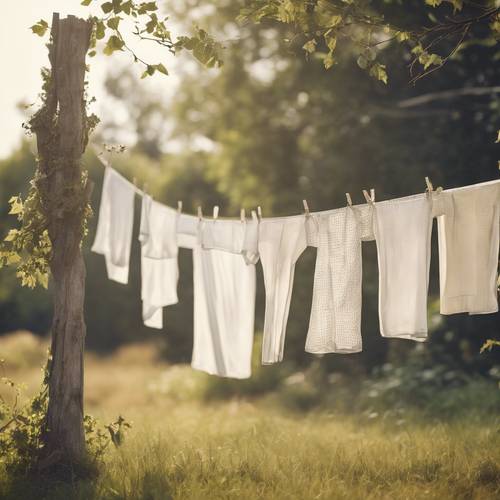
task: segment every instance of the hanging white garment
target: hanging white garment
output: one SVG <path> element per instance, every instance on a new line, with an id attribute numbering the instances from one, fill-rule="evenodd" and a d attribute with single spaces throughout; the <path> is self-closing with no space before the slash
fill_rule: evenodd
<path id="1" fill-rule="evenodd" d="M 295 265 L 298 259 L 307 246 L 305 215 L 292 217 L 261 219 L 259 226 L 259 237 L 258 248 L 263 270 L 266 298 L 262 353 L 262 364 L 270 364 L 282 361 L 283 357 L 286 328 L 289 312 L 293 285 Z"/>
<path id="2" fill-rule="evenodd" d="M 104 255 L 105 259 L 108 278 L 123 284 L 127 284 L 128 280 L 134 211 L 134 196 L 136 187 L 111 168 L 106 167 L 105 171 L 99 211 L 99 216 L 95 239 L 91 250 L 96 253 Z"/>
<path id="3" fill-rule="evenodd" d="M 500 180 L 443 191 L 440 200 L 441 214 L 438 218 L 438 229 L 440 285 L 440 313 L 445 315 L 458 313 L 483 314 L 498 312 L 497 287 L 499 248 L 500 203 Z"/>
<path id="4" fill-rule="evenodd" d="M 201 244 L 202 226 L 198 236 L 194 228 L 213 221 L 200 221 L 195 217 L 184 215 L 179 221 L 179 245 L 193 250 L 194 308 L 194 335 L 192 361 L 192 368 L 215 375 L 241 379 L 250 377 L 253 341 L 256 282 L 255 266 L 246 264 L 242 255 L 218 249 L 204 249 Z M 233 230 L 226 225 L 220 227 L 226 227 L 228 233 L 221 236 L 225 242 Z"/>
<path id="5" fill-rule="evenodd" d="M 149 196 L 145 194 L 142 200 L 140 231 L 139 239 L 141 243 L 141 292 L 143 321 L 146 326 L 159 329 L 163 328 L 163 307 L 174 304 L 178 302 L 177 291 L 177 285 L 179 276 L 177 256 L 178 252 L 177 241 L 177 219 L 178 215 L 176 211 L 155 201 Z"/>
<path id="6" fill-rule="evenodd" d="M 252 220 L 246 220 L 208 219 L 203 222 L 200 231 L 200 237 L 202 248 L 220 250 L 236 254 L 242 254 L 245 260 L 249 264 L 255 264 L 258 260 L 258 220 L 255 212 L 252 212 Z"/>
<path id="7" fill-rule="evenodd" d="M 373 240 L 372 221 L 372 205 L 351 206 L 311 216 L 317 225 L 317 238 L 315 242 L 318 248 L 316 260 L 311 314 L 305 349 L 308 352 L 317 354 L 332 353 L 354 353 L 362 351 L 361 324 L 362 288 L 362 240 Z"/>
<path id="8" fill-rule="evenodd" d="M 425 341 L 428 333 L 427 318 L 427 303 L 431 248 L 432 216 L 432 197 L 424 193 L 418 195 L 374 203 L 374 229 L 377 246 L 379 277 L 379 320 L 381 336 L 393 338 L 411 339 L 417 341 Z"/>

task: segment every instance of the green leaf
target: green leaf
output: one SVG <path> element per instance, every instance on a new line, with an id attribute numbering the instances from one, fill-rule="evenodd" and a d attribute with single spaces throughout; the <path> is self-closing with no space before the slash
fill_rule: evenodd
<path id="1" fill-rule="evenodd" d="M 168 75 L 168 72 L 165 66 L 161 63 L 160 63 L 156 65 L 156 70 L 163 74 Z"/>
<path id="2" fill-rule="evenodd" d="M 158 6 L 157 6 L 156 2 L 146 2 L 141 4 L 140 5 L 138 11 L 139 14 L 145 14 L 149 11 L 154 11 L 158 10 Z"/>
<path id="3" fill-rule="evenodd" d="M 9 265 L 15 264 L 21 261 L 21 257 L 18 253 L 14 252 L 11 252 L 7 255 L 6 260 L 6 264 Z"/>
<path id="4" fill-rule="evenodd" d="M 334 64 L 333 51 L 330 51 L 325 57 L 323 61 L 324 65 L 324 66 L 326 69 L 330 69 Z"/>
<path id="5" fill-rule="evenodd" d="M 340 15 L 333 15 L 332 17 L 331 15 L 330 21 L 328 24 L 328 26 L 333 27 L 339 25 L 342 21 L 342 16 Z"/>
<path id="6" fill-rule="evenodd" d="M 11 229 L 5 237 L 4 240 L 5 241 L 10 242 L 8 241 L 13 241 L 19 235 L 20 231 L 16 229 Z"/>
<path id="7" fill-rule="evenodd" d="M 395 36 L 396 36 L 396 40 L 399 42 L 402 42 L 407 40 L 410 38 L 408 33 L 403 31 L 398 31 Z"/>
<path id="8" fill-rule="evenodd" d="M 112 35 L 108 40 L 106 45 L 103 51 L 105 55 L 111 55 L 113 52 L 122 50 L 124 45 L 125 45 L 123 40 L 117 36 L 116 35 Z"/>
<path id="9" fill-rule="evenodd" d="M 41 37 L 43 37 L 45 34 L 48 28 L 48 23 L 44 20 L 42 19 L 30 28 L 32 31 L 34 33 Z"/>
<path id="10" fill-rule="evenodd" d="M 385 65 L 378 63 L 374 63 L 371 67 L 369 73 L 372 76 L 378 80 L 384 82 L 382 83 L 387 84 L 388 80 L 388 78 Z"/>
<path id="11" fill-rule="evenodd" d="M 301 47 L 307 52 L 305 53 L 311 54 L 315 52 L 317 43 L 315 39 L 312 39 L 308 41 Z"/>
<path id="12" fill-rule="evenodd" d="M 101 6 L 102 11 L 107 14 L 113 10 L 113 5 L 110 1 L 103 3 Z"/>
<path id="13" fill-rule="evenodd" d="M 365 56 L 362 53 L 357 59 L 357 63 L 360 68 L 363 69 L 367 69 L 369 63 Z"/>
<path id="14" fill-rule="evenodd" d="M 157 69 L 157 65 L 147 65 L 147 68 L 141 76 L 141 79 L 145 78 L 148 76 L 152 76 L 155 72 Z"/>
<path id="15" fill-rule="evenodd" d="M 325 34 L 325 42 L 329 50 L 332 52 L 335 50 L 337 44 L 337 40 L 336 36 L 331 36 L 333 35 L 327 36 Z"/>
<path id="16" fill-rule="evenodd" d="M 90 5 L 90 3 L 94 0 L 82 0 L 81 5 L 86 6 Z"/>
<path id="17" fill-rule="evenodd" d="M 18 214 L 23 212 L 23 203 L 20 197 L 19 196 L 15 196 L 10 198 L 9 203 L 11 206 L 10 210 L 8 213 L 13 215 Z"/>
<path id="18" fill-rule="evenodd" d="M 117 16 L 110 18 L 107 22 L 107 26 L 112 29 L 115 30 L 117 30 L 121 19 L 119 16 Z"/>
<path id="19" fill-rule="evenodd" d="M 90 57 L 94 57 L 96 55 L 96 51 L 94 50 L 93 50 L 89 52 L 88 55 Z"/>
<path id="20" fill-rule="evenodd" d="M 496 140 L 495 143 L 500 143 L 500 130 L 498 130 L 498 135 Z"/>
<path id="21" fill-rule="evenodd" d="M 102 20 L 98 20 L 96 24 L 96 39 L 98 39 L 99 40 L 104 38 L 105 34 L 105 29 L 106 29 L 103 21 Z"/>

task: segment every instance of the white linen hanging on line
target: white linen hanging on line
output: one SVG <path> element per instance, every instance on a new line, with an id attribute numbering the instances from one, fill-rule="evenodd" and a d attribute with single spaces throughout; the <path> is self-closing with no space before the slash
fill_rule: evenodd
<path id="1" fill-rule="evenodd" d="M 178 303 L 177 288 L 179 273 L 178 267 L 177 226 L 178 213 L 169 207 L 155 201 L 148 195 L 143 195 L 139 239 L 141 243 L 141 292 L 143 321 L 146 326 L 159 329 L 163 328 L 163 307 Z"/>
<path id="2" fill-rule="evenodd" d="M 440 285 L 440 313 L 446 315 L 459 313 L 480 314 L 494 313 L 498 311 L 497 288 L 499 248 L 500 202 L 500 179 L 479 184 L 442 191 L 441 196 L 441 214 L 438 218 L 439 265 Z"/>
<path id="3" fill-rule="evenodd" d="M 425 341 L 428 333 L 427 318 L 427 303 L 431 250 L 432 214 L 432 195 L 423 193 L 417 195 L 374 203 L 374 230 L 377 247 L 379 278 L 379 322 L 381 335 L 390 338 L 398 338 Z"/>
<path id="4" fill-rule="evenodd" d="M 204 219 L 200 229 L 200 240 L 201 244 L 204 249 L 214 249 L 242 255 L 248 264 L 256 264 L 259 258 L 258 253 L 258 220 L 255 212 L 252 212 L 252 220 L 208 219 Z"/>
<path id="5" fill-rule="evenodd" d="M 255 264 L 247 265 L 242 255 L 218 249 L 203 249 L 199 236 L 207 229 L 199 227 L 210 221 L 204 220 L 200 221 L 197 217 L 180 214 L 178 226 L 178 238 L 179 246 L 193 249 L 194 311 L 194 332 L 193 349 L 191 367 L 215 375 L 241 379 L 250 377 L 254 329 L 255 296 L 256 290 L 256 277 Z M 216 233 L 226 242 L 234 230 L 225 224 L 219 227 L 228 232 L 224 235 Z M 239 220 L 234 224 L 241 224 Z"/>
<path id="6" fill-rule="evenodd" d="M 111 168 L 106 167 L 105 171 L 99 211 L 99 215 L 95 239 L 91 249 L 93 252 L 104 255 L 108 278 L 122 284 L 128 284 L 129 265 L 132 237 L 134 210 L 134 198 L 136 187 Z"/>
<path id="7" fill-rule="evenodd" d="M 351 206 L 310 216 L 315 219 L 318 227 L 317 244 L 318 248 L 315 267 L 313 295 L 310 319 L 305 348 L 306 352 L 317 354 L 334 353 L 356 353 L 362 351 L 361 322 L 362 296 L 362 241 L 373 240 L 372 219 L 372 204 Z"/>
<path id="8" fill-rule="evenodd" d="M 294 278 L 295 264 L 307 245 L 305 215 L 298 216 L 262 219 L 259 224 L 259 236 L 258 249 L 262 265 L 266 297 L 262 353 L 262 364 L 270 364 L 281 362 L 283 358 L 286 328 L 290 307 Z"/>

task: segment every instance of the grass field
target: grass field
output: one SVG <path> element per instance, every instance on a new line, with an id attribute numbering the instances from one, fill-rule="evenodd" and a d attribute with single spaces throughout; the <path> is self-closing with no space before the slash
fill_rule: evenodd
<path id="1" fill-rule="evenodd" d="M 99 479 L 72 485 L 55 485 L 45 496 L 51 499 L 165 499 L 169 498 L 220 499 L 230 498 L 301 499 L 492 499 L 500 497 L 500 421 L 498 414 L 485 412 L 472 407 L 458 418 L 425 418 L 416 409 L 399 419 L 391 413 L 374 418 L 365 415 L 321 410 L 293 412 L 279 404 L 273 395 L 259 398 L 209 402 L 201 397 L 208 377 L 185 366 L 169 366 L 157 359 L 152 345 L 137 345 L 124 348 L 111 357 L 86 356 L 86 410 L 106 424 L 121 414 L 134 424 L 121 448 L 109 447 Z M 28 392 L 37 388 L 45 345 L 27 334 L 0 339 L 0 354 L 6 360 L 5 369 L 10 377 L 28 383 Z M 11 486 L 4 471 L 0 483 L 0 497 L 21 499 L 43 498 L 37 485 L 20 483 Z"/>

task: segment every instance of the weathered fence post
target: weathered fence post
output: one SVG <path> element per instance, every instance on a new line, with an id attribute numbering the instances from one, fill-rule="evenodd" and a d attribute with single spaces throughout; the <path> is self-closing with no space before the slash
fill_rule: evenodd
<path id="1" fill-rule="evenodd" d="M 49 398 L 44 452 L 43 467 L 62 462 L 71 463 L 80 462 L 85 456 L 85 442 L 83 424 L 83 358 L 86 329 L 84 319 L 85 267 L 80 247 L 84 222 L 90 194 L 90 184 L 82 175 L 81 158 L 88 141 L 88 130 L 84 91 L 86 67 L 85 57 L 89 46 L 92 27 L 92 23 L 72 16 L 60 20 L 58 14 L 54 14 L 51 30 L 51 42 L 49 46 L 50 72 L 47 76 L 44 89 L 46 93 L 42 108 L 35 114 L 31 121 L 32 130 L 36 133 L 40 174 L 36 179 L 52 248 L 50 267 L 53 281 L 54 301 L 51 348 L 52 360 L 49 373 Z"/>

